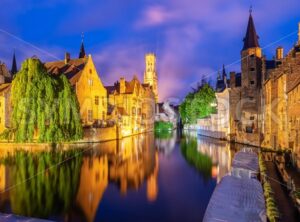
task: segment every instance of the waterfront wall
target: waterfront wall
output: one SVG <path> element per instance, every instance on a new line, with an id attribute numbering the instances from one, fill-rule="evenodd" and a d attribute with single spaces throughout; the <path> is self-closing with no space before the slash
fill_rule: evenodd
<path id="1" fill-rule="evenodd" d="M 124 127 L 119 127 L 115 125 L 111 127 L 99 128 L 85 128 L 84 131 L 84 137 L 83 142 L 103 142 L 112 140 L 121 139 L 125 137 L 131 136 L 147 132 L 153 131 L 153 127 L 152 125 L 146 128 L 136 129 L 137 130 L 132 129 L 128 129 Z"/>

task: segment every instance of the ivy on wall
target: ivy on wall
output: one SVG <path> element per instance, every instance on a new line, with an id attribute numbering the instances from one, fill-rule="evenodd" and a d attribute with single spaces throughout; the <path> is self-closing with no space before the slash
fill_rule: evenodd
<path id="1" fill-rule="evenodd" d="M 73 141 L 81 139 L 83 135 L 82 126 L 80 120 L 79 106 L 76 95 L 68 80 L 64 74 L 53 76 L 49 75 L 43 63 L 39 59 L 31 58 L 24 61 L 20 70 L 16 75 L 12 83 L 11 97 L 11 101 L 13 109 L 11 119 L 11 128 L 8 136 L 13 138 L 15 142 L 32 142 L 35 138 L 39 142 L 54 142 Z"/>

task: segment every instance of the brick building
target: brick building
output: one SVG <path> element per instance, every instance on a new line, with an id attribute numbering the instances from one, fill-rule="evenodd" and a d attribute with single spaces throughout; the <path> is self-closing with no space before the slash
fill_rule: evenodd
<path id="1" fill-rule="evenodd" d="M 299 136 L 300 128 L 300 51 L 300 22 L 299 27 L 298 41 L 284 57 L 283 47 L 278 47 L 276 51 L 276 56 L 273 60 L 268 60 L 264 58 L 263 63 L 263 95 L 265 99 L 264 106 L 264 125 L 263 129 L 264 133 L 264 137 L 263 146 L 278 148 L 289 148 L 293 150 L 294 155 L 294 159 L 299 168 L 300 165 L 300 134 Z"/>

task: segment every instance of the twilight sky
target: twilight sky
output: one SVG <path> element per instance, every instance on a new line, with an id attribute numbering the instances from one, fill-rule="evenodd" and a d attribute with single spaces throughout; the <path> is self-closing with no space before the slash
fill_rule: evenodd
<path id="1" fill-rule="evenodd" d="M 172 97 L 181 98 L 190 90 L 192 85 L 204 76 L 213 80 L 217 77 L 216 71 L 225 63 L 228 71 L 240 71 L 239 60 L 249 14 L 249 6 L 253 4 L 253 17 L 260 40 L 261 47 L 265 47 L 264 52 L 270 59 L 273 55 L 276 47 L 280 45 L 284 47 L 286 53 L 296 41 L 298 25 L 300 18 L 300 0 L 265 0 L 261 1 L 239 0 L 123 0 L 1 0 L 0 15 L 0 60 L 6 63 L 10 69 L 13 50 L 15 49 L 19 68 L 21 63 L 25 58 L 36 55 L 43 61 L 50 61 L 64 58 L 64 53 L 68 50 L 73 58 L 78 56 L 81 39 L 81 33 L 84 32 L 86 52 L 92 55 L 101 79 L 106 86 L 112 84 L 122 76 L 131 79 L 135 73 L 142 81 L 144 66 L 144 53 L 153 52 L 157 54 L 159 82 L 159 91 L 161 100 Z"/>

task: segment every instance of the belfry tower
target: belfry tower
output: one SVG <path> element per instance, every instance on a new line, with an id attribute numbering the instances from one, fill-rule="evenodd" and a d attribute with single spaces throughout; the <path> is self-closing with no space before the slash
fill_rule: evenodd
<path id="1" fill-rule="evenodd" d="M 244 43 L 243 48 L 241 52 L 241 58 L 242 80 L 242 87 L 247 88 L 255 89 L 256 88 L 260 88 L 261 86 L 261 78 L 262 72 L 261 68 L 262 64 L 262 51 L 259 45 L 258 36 L 255 27 L 252 15 L 252 9 L 250 9 L 250 13 L 247 28 L 246 35 L 244 39 Z"/>
<path id="2" fill-rule="evenodd" d="M 152 88 L 153 91 L 155 95 L 155 102 L 158 103 L 158 81 L 156 69 L 156 58 L 155 54 L 151 53 L 145 55 L 145 64 L 144 81 L 145 84 L 149 84 Z"/>

